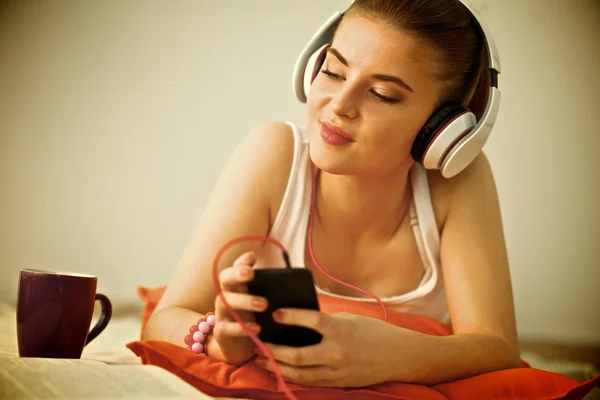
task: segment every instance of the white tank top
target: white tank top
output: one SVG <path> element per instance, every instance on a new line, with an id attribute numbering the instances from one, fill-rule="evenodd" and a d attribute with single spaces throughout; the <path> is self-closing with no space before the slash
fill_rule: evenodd
<path id="1" fill-rule="evenodd" d="M 387 307 L 405 313 L 426 316 L 445 323 L 448 323 L 448 311 L 440 263 L 440 240 L 429 190 L 426 170 L 420 165 L 415 163 L 410 172 L 410 180 L 413 191 L 413 197 L 410 204 L 410 223 L 413 230 L 425 273 L 419 285 L 413 290 L 407 293 L 381 299 Z M 280 242 L 288 251 L 292 267 L 305 267 L 305 248 L 307 244 L 307 232 L 311 203 L 312 180 L 308 140 L 303 130 L 288 122 L 294 133 L 294 152 L 289 180 L 279 209 L 270 232 L 270 237 Z M 266 245 L 259 253 L 256 267 L 282 266 L 283 262 L 280 251 L 273 246 Z M 317 286 L 316 289 L 319 294 L 361 302 L 377 303 L 374 299 L 366 297 L 353 297 L 336 294 Z"/>

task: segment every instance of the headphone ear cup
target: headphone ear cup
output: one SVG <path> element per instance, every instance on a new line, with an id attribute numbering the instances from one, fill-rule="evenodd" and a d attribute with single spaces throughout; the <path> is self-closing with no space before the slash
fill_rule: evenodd
<path id="1" fill-rule="evenodd" d="M 322 46 L 318 49 L 310 56 L 308 60 L 304 71 L 303 82 L 303 87 L 305 95 L 308 96 L 310 89 L 311 84 L 317 76 L 323 64 L 327 54 L 327 50 L 330 45 L 329 43 Z"/>
<path id="2" fill-rule="evenodd" d="M 433 113 L 425 123 L 419 132 L 412 146 L 411 153 L 414 160 L 420 163 L 423 161 L 423 157 L 427 148 L 436 134 L 436 133 L 440 131 L 448 120 L 452 118 L 460 112 L 464 112 L 465 108 L 457 104 L 449 104 L 451 105 L 446 105 L 439 108 Z"/>
<path id="3" fill-rule="evenodd" d="M 449 104 L 441 107 L 432 114 L 421 129 L 414 142 L 411 150 L 411 154 L 414 160 L 420 163 L 428 169 L 439 169 L 442 163 L 444 158 L 456 143 L 467 134 L 476 124 L 475 116 L 469 109 L 457 104 Z"/>

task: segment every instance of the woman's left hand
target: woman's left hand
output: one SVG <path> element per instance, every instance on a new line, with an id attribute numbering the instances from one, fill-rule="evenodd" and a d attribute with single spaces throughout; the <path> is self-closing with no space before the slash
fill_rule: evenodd
<path id="1" fill-rule="evenodd" d="M 379 319 L 346 313 L 327 315 L 315 310 L 292 309 L 280 309 L 274 313 L 274 319 L 282 324 L 303 326 L 320 332 L 323 336 L 322 341 L 317 344 L 298 348 L 267 343 L 265 345 L 273 355 L 285 380 L 294 383 L 311 386 L 361 387 L 394 379 L 405 367 L 401 365 L 389 365 L 396 357 L 389 357 L 397 350 L 397 346 L 402 340 L 399 336 L 406 335 L 407 330 L 393 326 Z M 274 372 L 273 367 L 267 358 L 259 354 L 257 362 L 260 366 Z"/>

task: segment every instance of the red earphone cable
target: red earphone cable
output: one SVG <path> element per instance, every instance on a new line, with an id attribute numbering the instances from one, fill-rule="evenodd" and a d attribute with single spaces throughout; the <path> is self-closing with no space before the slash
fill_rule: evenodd
<path id="1" fill-rule="evenodd" d="M 312 244 L 312 228 L 314 216 L 316 208 L 316 177 L 314 164 L 311 162 L 312 189 L 311 210 L 309 219 L 308 238 L 308 246 L 312 261 L 319 270 L 322 273 L 330 279 L 338 283 L 351 288 L 375 299 L 382 307 L 384 314 L 384 320 L 388 322 L 388 311 L 386 306 L 380 298 L 369 292 L 356 286 L 349 284 L 338 279 L 326 272 L 319 264 L 314 254 Z"/>

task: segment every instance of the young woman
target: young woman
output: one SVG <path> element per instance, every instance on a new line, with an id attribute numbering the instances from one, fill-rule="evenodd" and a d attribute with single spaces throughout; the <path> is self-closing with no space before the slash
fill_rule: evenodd
<path id="1" fill-rule="evenodd" d="M 356 0 L 343 16 L 307 96 L 306 128 L 273 121 L 252 129 L 226 166 L 162 299 L 144 331 L 144 339 L 166 340 L 183 346 L 190 325 L 209 312 L 216 312 L 214 330 L 203 347 L 209 357 L 237 365 L 255 357 L 254 345 L 237 321 L 229 315 L 212 284 L 212 260 L 227 241 L 245 235 L 268 235 L 281 242 L 289 252 L 293 266 L 306 266 L 313 274 L 319 294 L 372 303 L 374 299 L 337 282 L 321 272 L 319 267 L 338 279 L 372 293 L 392 309 L 452 323 L 454 335 L 443 337 L 430 336 L 394 326 L 376 318 L 347 314 L 325 314 L 314 311 L 287 309 L 274 313 L 280 323 L 305 326 L 322 332 L 323 340 L 317 345 L 300 348 L 268 345 L 286 380 L 307 385 L 334 386 L 362 386 L 390 380 L 432 384 L 518 366 L 519 356 L 509 269 L 495 184 L 487 159 L 481 152 L 460 173 L 448 178 L 435 168 L 427 170 L 415 143 L 422 128 L 440 107 L 454 103 L 470 108 L 479 119 L 485 110 L 490 80 L 485 42 L 471 13 L 458 0 Z M 255 334 L 261 329 L 252 320 L 252 312 L 266 309 L 266 300 L 249 295 L 244 284 L 253 278 L 254 268 L 283 266 L 278 250 L 273 245 L 253 241 L 237 244 L 224 253 L 220 261 L 220 282 L 227 302 L 241 314 Z"/>

